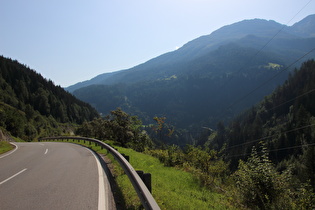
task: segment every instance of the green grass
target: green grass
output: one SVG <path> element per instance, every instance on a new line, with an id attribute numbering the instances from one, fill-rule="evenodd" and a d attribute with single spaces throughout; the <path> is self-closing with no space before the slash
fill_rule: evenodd
<path id="1" fill-rule="evenodd" d="M 0 154 L 2 154 L 11 150 L 15 147 L 8 142 L 4 141 L 0 141 Z"/>
<path id="2" fill-rule="evenodd" d="M 156 158 L 142 153 L 136 152 L 132 149 L 128 149 L 115 146 L 119 152 L 129 156 L 131 165 L 137 170 L 141 170 L 152 175 L 152 194 L 161 209 L 234 209 L 227 203 L 229 203 L 227 198 L 221 194 L 211 191 L 205 187 L 201 187 L 198 181 L 191 173 L 170 167 L 166 167 Z M 116 161 L 112 161 L 113 165 L 113 169 L 112 170 L 116 179 L 117 184 L 120 189 L 119 196 L 123 197 L 120 205 L 123 205 L 127 209 L 140 209 L 141 203 L 128 177 L 123 172 L 119 165 Z M 107 154 L 106 150 L 100 150 L 100 147 L 86 143 L 85 145 L 90 147 L 97 152 L 101 154 Z M 112 160 L 115 160 L 111 155 L 106 156 Z M 84 144 L 82 140 L 80 144 Z M 109 144 L 112 142 L 106 142 Z"/>
<path id="3" fill-rule="evenodd" d="M 198 180 L 196 180 L 192 174 L 172 167 L 165 167 L 157 158 L 141 153 L 136 152 L 130 149 L 122 148 L 118 148 L 119 152 L 129 156 L 131 165 L 137 170 L 142 170 L 146 173 L 151 173 L 152 177 L 152 193 L 154 197 L 161 209 L 227 209 L 230 207 L 225 205 L 226 201 L 225 197 L 223 195 L 210 191 L 210 190 L 200 186 Z M 120 182 L 125 183 L 128 178 L 125 176 L 117 180 Z M 127 189 L 126 191 L 131 191 L 131 189 Z"/>

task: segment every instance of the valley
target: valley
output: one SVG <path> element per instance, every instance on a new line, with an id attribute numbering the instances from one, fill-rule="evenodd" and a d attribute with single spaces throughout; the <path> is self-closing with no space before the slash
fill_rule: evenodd
<path id="1" fill-rule="evenodd" d="M 133 162 L 150 170 L 158 165 L 157 179 L 163 178 L 163 173 L 178 174 L 185 174 L 191 182 L 184 194 L 190 199 L 199 196 L 194 200 L 202 205 L 241 209 L 313 209 L 315 205 L 314 195 L 315 185 L 315 60 L 315 15 L 311 15 L 289 27 L 270 20 L 254 19 L 242 21 L 224 26 L 210 34 L 199 37 L 187 43 L 177 50 L 163 54 L 146 62 L 131 68 L 111 73 L 101 74 L 89 80 L 75 84 L 64 89 L 45 78 L 29 67 L 15 60 L 0 56 L 0 152 L 6 152 L 11 149 L 10 142 L 36 142 L 40 137 L 57 136 L 84 136 L 109 142 L 123 151 L 137 158 Z M 176 192 L 176 190 L 158 186 L 158 205 L 170 207 L 175 204 L 164 203 L 164 193 Z M 125 195 L 120 195 L 125 208 L 138 208 L 139 204 L 128 203 L 128 191 Z M 125 187 L 123 173 L 114 170 L 114 178 L 120 186 Z M 175 208 L 188 207 L 178 193 L 172 193 L 173 200 L 180 199 Z M 210 194 L 215 195 L 216 199 L 209 199 Z M 162 185 L 163 181 L 158 180 L 157 185 Z M 146 158 L 151 160 L 146 166 Z M 58 145 L 63 150 L 63 144 Z M 189 193 L 192 188 L 195 193 Z"/>

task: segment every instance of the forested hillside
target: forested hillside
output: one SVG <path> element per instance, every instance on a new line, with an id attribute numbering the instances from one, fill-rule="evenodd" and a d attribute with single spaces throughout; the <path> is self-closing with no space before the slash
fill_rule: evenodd
<path id="1" fill-rule="evenodd" d="M 270 95 L 265 97 L 263 101 L 256 106 L 245 112 L 232 122 L 226 129 L 223 124 L 219 122 L 215 137 L 210 137 L 207 143 L 213 148 L 220 149 L 225 148 L 226 152 L 226 159 L 231 162 L 231 167 L 236 168 L 239 159 L 247 159 L 251 152 L 253 146 L 259 147 L 260 142 L 264 142 L 264 144 L 268 149 L 272 161 L 277 164 L 280 170 L 289 166 L 293 167 L 295 176 L 296 174 L 303 183 L 309 181 L 315 190 L 315 92 L 315 60 L 310 60 L 302 65 L 300 69 L 295 71 L 282 86 L 280 86 Z"/>
<path id="2" fill-rule="evenodd" d="M 88 120 L 91 120 L 98 115 L 97 111 L 88 104 L 79 100 L 59 86 L 55 86 L 53 82 L 47 80 L 37 73 L 26 66 L 10 59 L 0 56 L 0 129 L 1 127 L 9 132 L 14 136 L 29 139 L 31 139 L 45 132 L 62 132 L 62 130 L 57 131 L 58 123 L 81 123 Z"/>

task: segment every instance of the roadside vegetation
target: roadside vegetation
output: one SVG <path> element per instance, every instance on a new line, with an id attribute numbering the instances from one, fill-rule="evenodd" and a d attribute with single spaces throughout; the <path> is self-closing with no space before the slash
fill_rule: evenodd
<path id="1" fill-rule="evenodd" d="M 6 141 L 0 141 L 0 154 L 2 154 L 11 150 L 15 147 L 8 142 Z"/>
<path id="2" fill-rule="evenodd" d="M 84 125 L 84 129 L 89 128 L 91 133 L 97 138 L 100 139 L 97 133 L 104 134 L 111 134 L 113 136 L 103 136 L 107 139 L 111 139 L 120 153 L 130 156 L 130 162 L 136 170 L 142 170 L 147 173 L 151 173 L 154 178 L 152 182 L 153 194 L 160 206 L 165 209 L 170 209 L 193 208 L 199 205 L 199 209 L 224 209 L 228 208 L 243 209 L 312 209 L 315 204 L 313 188 L 310 182 L 302 182 L 294 172 L 295 168 L 286 166 L 280 170 L 274 165 L 269 157 L 268 151 L 264 143 L 258 144 L 259 152 L 254 145 L 248 158 L 239 160 L 239 163 L 236 169 L 230 168 L 231 164 L 226 161 L 226 152 L 224 146 L 220 152 L 207 147 L 188 145 L 184 148 L 174 145 L 155 146 L 146 134 L 138 129 L 140 121 L 133 117 L 129 116 L 119 108 L 104 119 L 97 119 Z M 116 168 L 114 172 L 118 185 L 119 185 L 127 207 L 131 209 L 138 208 L 139 202 L 127 177 L 121 170 Z M 122 131 L 121 136 L 129 135 L 129 143 L 118 139 L 116 133 L 109 130 L 110 128 Z M 135 142 L 131 137 L 142 134 L 142 141 Z M 117 129 L 117 126 L 126 126 L 126 130 L 121 128 Z M 83 126 L 78 128 L 78 132 L 82 132 Z M 107 130 L 100 133 L 102 127 Z M 97 126 L 104 124 L 108 126 Z"/>
<path id="3" fill-rule="evenodd" d="M 131 149 L 121 148 L 117 148 L 119 152 L 129 156 L 131 165 L 137 170 L 142 170 L 146 173 L 151 173 L 152 177 L 152 193 L 161 209 L 225 209 L 230 207 L 225 196 L 209 189 L 202 185 L 194 175 L 179 168 L 171 167 L 166 166 L 156 158 L 149 155 L 137 152 Z M 129 178 L 125 175 L 122 175 L 118 180 L 122 183 L 127 183 Z M 133 190 L 123 187 L 122 189 L 125 193 Z M 128 195 L 129 199 L 131 199 Z"/>

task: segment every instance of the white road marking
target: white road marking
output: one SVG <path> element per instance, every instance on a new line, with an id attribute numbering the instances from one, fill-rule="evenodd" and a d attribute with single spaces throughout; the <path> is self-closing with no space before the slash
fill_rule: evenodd
<path id="1" fill-rule="evenodd" d="M 44 146 L 46 146 L 42 143 L 39 143 L 39 145 Z"/>
<path id="2" fill-rule="evenodd" d="M 44 154 L 46 155 L 48 152 L 48 148 L 47 148 Z"/>
<path id="3" fill-rule="evenodd" d="M 88 150 L 92 153 L 96 160 L 98 168 L 99 182 L 99 191 L 98 206 L 98 210 L 102 210 L 106 209 L 107 210 L 108 208 L 108 203 L 107 196 L 105 196 L 105 191 L 104 174 L 103 169 L 99 161 L 99 160 L 94 153 L 90 150 L 86 148 Z"/>
<path id="4" fill-rule="evenodd" d="M 0 181 L 0 185 L 1 185 L 6 182 L 17 176 L 27 170 L 27 168 L 24 169 L 17 173 L 13 175 L 5 180 L 1 182 Z"/>
<path id="5" fill-rule="evenodd" d="M 5 157 L 11 154 L 17 150 L 18 149 L 18 145 L 17 145 L 13 143 L 10 143 L 15 146 L 15 149 L 10 152 L 5 154 L 5 155 L 0 156 L 0 159 Z"/>

